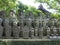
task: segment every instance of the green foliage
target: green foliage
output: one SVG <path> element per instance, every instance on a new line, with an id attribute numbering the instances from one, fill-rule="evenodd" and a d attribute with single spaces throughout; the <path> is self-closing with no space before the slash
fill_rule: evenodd
<path id="1" fill-rule="evenodd" d="M 25 15 L 30 12 L 33 12 L 31 13 L 35 16 L 38 16 L 39 13 L 42 13 L 40 14 L 44 16 L 45 15 L 41 10 L 37 10 L 35 7 L 24 5 L 24 4 L 20 2 L 19 1 L 17 5 L 16 2 L 18 0 L 0 0 L 0 11 L 3 10 L 7 11 L 6 12 L 6 16 L 9 16 L 9 12 L 11 9 L 15 10 L 17 15 L 18 15 L 18 10 L 25 12 Z M 51 14 L 51 17 L 60 18 L 60 14 L 58 14 L 60 11 L 60 4 L 59 6 L 60 2 L 59 0 L 51 0 L 53 1 L 49 0 L 35 0 L 41 3 L 47 3 L 49 5 L 49 9 L 55 9 L 59 12 L 56 14 Z"/>
<path id="2" fill-rule="evenodd" d="M 14 8 L 16 4 L 15 3 L 16 0 L 0 0 L 0 10 L 5 10 Z"/>
<path id="3" fill-rule="evenodd" d="M 9 16 L 9 12 L 10 10 L 15 8 L 16 6 L 16 1 L 18 0 L 0 0 L 0 11 L 3 10 L 7 11 L 6 12 L 6 16 Z"/>
<path id="4" fill-rule="evenodd" d="M 29 14 L 31 11 L 34 16 L 38 16 L 38 13 L 42 13 L 42 11 L 38 10 L 34 7 L 25 5 L 20 2 L 19 2 L 18 6 L 18 10 L 25 12 L 25 15 Z"/>
<path id="5" fill-rule="evenodd" d="M 20 2 L 18 2 L 18 6 L 19 10 L 23 11 L 28 9 L 28 6 L 23 4 Z"/>
<path id="6" fill-rule="evenodd" d="M 57 10 L 58 13 L 56 14 L 51 14 L 51 16 L 56 18 L 60 18 L 60 13 L 59 15 L 60 9 L 60 0 L 35 0 L 38 2 L 43 3 L 47 3 L 49 5 L 49 9 L 53 9 Z"/>

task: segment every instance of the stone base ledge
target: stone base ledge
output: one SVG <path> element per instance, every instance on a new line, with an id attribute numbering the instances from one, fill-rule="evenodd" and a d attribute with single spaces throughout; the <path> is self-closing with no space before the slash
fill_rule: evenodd
<path id="1" fill-rule="evenodd" d="M 60 41 L 60 39 L 0 39 L 0 41 L 7 41 L 5 42 L 10 41 Z"/>

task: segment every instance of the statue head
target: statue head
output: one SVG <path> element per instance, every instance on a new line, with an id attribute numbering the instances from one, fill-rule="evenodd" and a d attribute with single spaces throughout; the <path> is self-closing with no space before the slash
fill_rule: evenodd
<path id="1" fill-rule="evenodd" d="M 11 16 L 15 15 L 15 14 L 14 10 L 10 10 L 10 14 Z"/>
<path id="2" fill-rule="evenodd" d="M 0 11 L 0 17 L 3 18 L 6 14 L 5 10 L 1 10 L 3 11 Z"/>
<path id="3" fill-rule="evenodd" d="M 18 15 L 22 15 L 23 11 L 19 10 L 18 11 Z"/>
<path id="4" fill-rule="evenodd" d="M 3 20 L 2 19 L 1 17 L 0 19 L 0 25 L 1 25 Z"/>

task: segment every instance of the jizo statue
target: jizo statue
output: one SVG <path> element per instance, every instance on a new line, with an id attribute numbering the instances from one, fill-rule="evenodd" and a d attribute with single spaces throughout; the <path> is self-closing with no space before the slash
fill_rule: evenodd
<path id="1" fill-rule="evenodd" d="M 2 38 L 3 34 L 3 28 L 1 24 L 2 24 L 2 18 L 0 18 L 0 38 Z"/>
<path id="2" fill-rule="evenodd" d="M 17 23 L 18 22 L 17 17 L 15 14 L 15 13 L 12 9 L 10 12 L 10 18 L 11 22 L 13 22 Z"/>
<path id="3" fill-rule="evenodd" d="M 18 28 L 17 23 L 18 23 L 18 19 L 17 19 L 17 16 L 15 15 L 15 12 L 13 10 L 10 10 L 10 17 L 9 17 L 10 18 L 9 21 L 10 21 L 11 29 L 13 33 L 13 36 L 16 36 L 17 37 L 18 35 L 17 35 L 18 34 L 17 31 L 19 32 L 17 29 Z M 14 30 L 16 30 L 14 31 Z M 17 33 L 17 34 L 16 33 Z"/>

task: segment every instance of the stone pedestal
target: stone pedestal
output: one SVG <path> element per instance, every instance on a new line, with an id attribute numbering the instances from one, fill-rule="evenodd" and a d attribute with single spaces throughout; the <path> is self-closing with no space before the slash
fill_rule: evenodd
<path id="1" fill-rule="evenodd" d="M 57 28 L 55 27 L 54 26 L 53 31 L 53 32 L 56 37 L 57 32 Z"/>
<path id="2" fill-rule="evenodd" d="M 20 26 L 20 33 L 19 35 L 22 39 L 23 35 L 23 32 L 24 28 Z"/>
<path id="3" fill-rule="evenodd" d="M 28 38 L 29 36 L 29 28 L 26 24 L 23 28 L 24 28 L 23 31 L 23 38 Z"/>
<path id="4" fill-rule="evenodd" d="M 14 24 L 13 27 L 13 37 L 15 38 L 19 38 L 20 29 L 21 28 L 16 25 L 18 24 Z"/>
<path id="5" fill-rule="evenodd" d="M 42 27 L 40 28 L 39 29 L 39 38 L 43 38 L 43 27 Z"/>
<path id="6" fill-rule="evenodd" d="M 34 38 L 34 28 L 32 28 L 31 31 L 31 38 Z"/>
<path id="7" fill-rule="evenodd" d="M 35 38 L 38 38 L 38 27 L 35 27 L 34 32 L 35 34 Z"/>
<path id="8" fill-rule="evenodd" d="M 47 38 L 50 38 L 50 29 L 51 28 L 47 27 Z"/>
<path id="9" fill-rule="evenodd" d="M 10 38 L 11 36 L 11 26 L 6 26 L 5 29 L 5 34 L 6 38 Z"/>

